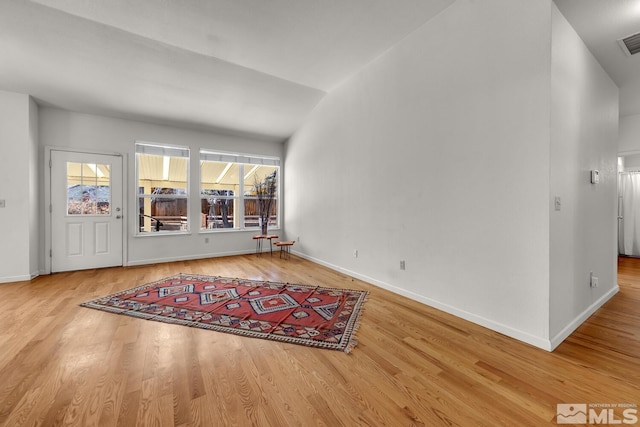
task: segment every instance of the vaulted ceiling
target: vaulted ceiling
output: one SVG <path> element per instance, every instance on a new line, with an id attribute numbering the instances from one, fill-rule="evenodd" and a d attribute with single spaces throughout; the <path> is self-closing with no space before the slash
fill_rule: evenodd
<path id="1" fill-rule="evenodd" d="M 454 0 L 204 0 L 178 1 L 120 0 L 98 1 L 54 0 L 1 0 L 0 5 L 0 89 L 30 94 L 40 103 L 76 111 L 178 125 L 256 135 L 276 140 L 284 139 L 292 134 L 324 95 L 451 4 Z"/>
<path id="2" fill-rule="evenodd" d="M 0 89 L 30 94 L 42 105 L 51 105 L 74 111 L 232 133 L 246 134 L 270 140 L 284 140 L 296 130 L 323 96 L 450 5 L 456 0 L 198 0 L 182 1 L 120 0 L 98 1 L 59 0 L 1 0 L 0 5 Z M 640 114 L 640 55 L 626 57 L 615 40 L 640 30 L 640 0 L 554 0 L 559 8 L 574 27 L 603 67 L 621 88 L 621 114 Z"/>

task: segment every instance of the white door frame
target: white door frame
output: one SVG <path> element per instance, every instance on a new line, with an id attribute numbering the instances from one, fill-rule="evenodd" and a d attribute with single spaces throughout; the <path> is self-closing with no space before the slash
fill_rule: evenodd
<path id="1" fill-rule="evenodd" d="M 44 161 L 44 204 L 41 210 L 44 213 L 43 222 L 45 226 L 44 235 L 44 240 L 45 244 L 43 250 L 40 255 L 45 260 L 44 265 L 44 274 L 51 274 L 52 266 L 51 252 L 52 248 L 52 217 L 50 208 L 51 204 L 51 151 L 59 151 L 88 154 L 105 155 L 118 156 L 122 158 L 122 213 L 123 211 L 122 244 L 123 266 L 127 266 L 128 252 L 127 235 L 128 223 L 127 206 L 128 194 L 127 189 L 128 185 L 127 174 L 127 155 L 120 153 L 107 151 L 78 149 L 66 147 L 45 146 Z"/>
<path id="2" fill-rule="evenodd" d="M 620 229 L 619 208 L 620 204 L 619 200 L 620 194 L 620 182 L 617 172 L 616 174 L 616 199 L 617 203 L 616 208 L 616 214 L 618 218 L 616 230 L 616 242 L 615 251 L 616 257 L 620 256 L 619 252 L 620 244 Z M 628 151 L 618 152 L 616 159 L 616 168 L 618 167 L 617 160 L 618 157 L 622 157 L 636 155 L 640 155 L 640 150 L 630 150 Z M 623 225 L 624 228 L 624 222 Z"/>

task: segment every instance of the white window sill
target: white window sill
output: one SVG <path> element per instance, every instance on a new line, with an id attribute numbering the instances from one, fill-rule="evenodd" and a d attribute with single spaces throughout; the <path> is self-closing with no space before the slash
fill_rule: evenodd
<path id="1" fill-rule="evenodd" d="M 192 233 L 193 232 L 187 230 L 185 231 L 162 231 L 156 232 L 138 233 L 133 236 L 136 237 L 141 237 L 146 238 L 144 237 L 159 236 L 178 236 L 191 235 Z"/>

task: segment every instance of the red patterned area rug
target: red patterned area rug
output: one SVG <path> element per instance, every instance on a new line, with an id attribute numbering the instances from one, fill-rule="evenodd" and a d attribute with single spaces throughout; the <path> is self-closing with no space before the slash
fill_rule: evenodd
<path id="1" fill-rule="evenodd" d="M 148 284 L 82 303 L 81 306 L 147 319 L 231 333 L 244 336 L 268 339 L 309 346 L 350 352 L 357 343 L 354 334 L 357 328 L 362 306 L 369 292 L 253 280 L 185 274 L 180 274 Z"/>

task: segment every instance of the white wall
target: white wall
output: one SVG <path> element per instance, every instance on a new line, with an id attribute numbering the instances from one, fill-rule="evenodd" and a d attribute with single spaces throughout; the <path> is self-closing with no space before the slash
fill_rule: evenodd
<path id="1" fill-rule="evenodd" d="M 621 116 L 619 123 L 618 152 L 621 153 L 627 153 L 629 152 L 636 153 L 640 151 L 640 115 L 632 115 L 628 116 Z"/>
<path id="2" fill-rule="evenodd" d="M 283 143 L 262 141 L 183 129 L 146 123 L 71 112 L 53 108 L 41 108 L 40 113 L 40 140 L 43 147 L 69 148 L 101 152 L 117 153 L 125 155 L 125 195 L 127 202 L 128 222 L 126 242 L 128 255 L 125 263 L 131 265 L 245 253 L 249 253 L 255 250 L 255 244 L 251 237 L 256 231 L 209 233 L 199 233 L 200 218 L 199 179 L 199 162 L 198 153 L 201 148 L 217 149 L 227 151 L 275 156 L 282 156 Z M 137 215 L 135 207 L 135 168 L 134 144 L 137 140 L 186 146 L 191 148 L 191 200 L 190 205 L 191 235 L 158 235 L 139 237 L 134 236 Z M 205 243 L 205 237 L 209 237 L 209 243 Z M 40 239 L 45 240 L 44 231 Z"/>
<path id="3" fill-rule="evenodd" d="M 321 101 L 304 126 L 287 142 L 285 166 L 285 219 L 287 238 L 301 238 L 295 248 L 300 254 L 535 345 L 548 348 L 549 221 L 548 200 L 549 189 L 550 43 L 550 1 L 459 0 Z M 399 260 L 406 260 L 406 271 L 399 270 Z"/>
<path id="4" fill-rule="evenodd" d="M 616 275 L 616 237 L 618 88 L 588 50 L 582 41 L 557 8 L 553 4 L 552 87 L 551 144 L 551 192 L 549 202 L 551 229 L 550 335 L 554 344 L 558 344 L 618 290 Z M 600 184 L 590 184 L 590 172 L 593 168 L 600 171 Z M 599 278 L 599 288 L 590 288 L 590 271 Z M 561 196 L 561 211 L 554 210 L 554 197 Z"/>
<path id="5" fill-rule="evenodd" d="M 635 154 L 633 155 L 627 155 L 623 157 L 624 171 L 636 171 L 640 170 L 640 154 Z"/>
<path id="6" fill-rule="evenodd" d="M 38 225 L 37 182 L 37 136 L 33 124 L 37 119 L 37 109 L 28 95 L 0 91 L 0 199 L 5 200 L 6 207 L 0 209 L 0 282 L 27 280 L 38 275 L 37 250 Z"/>

